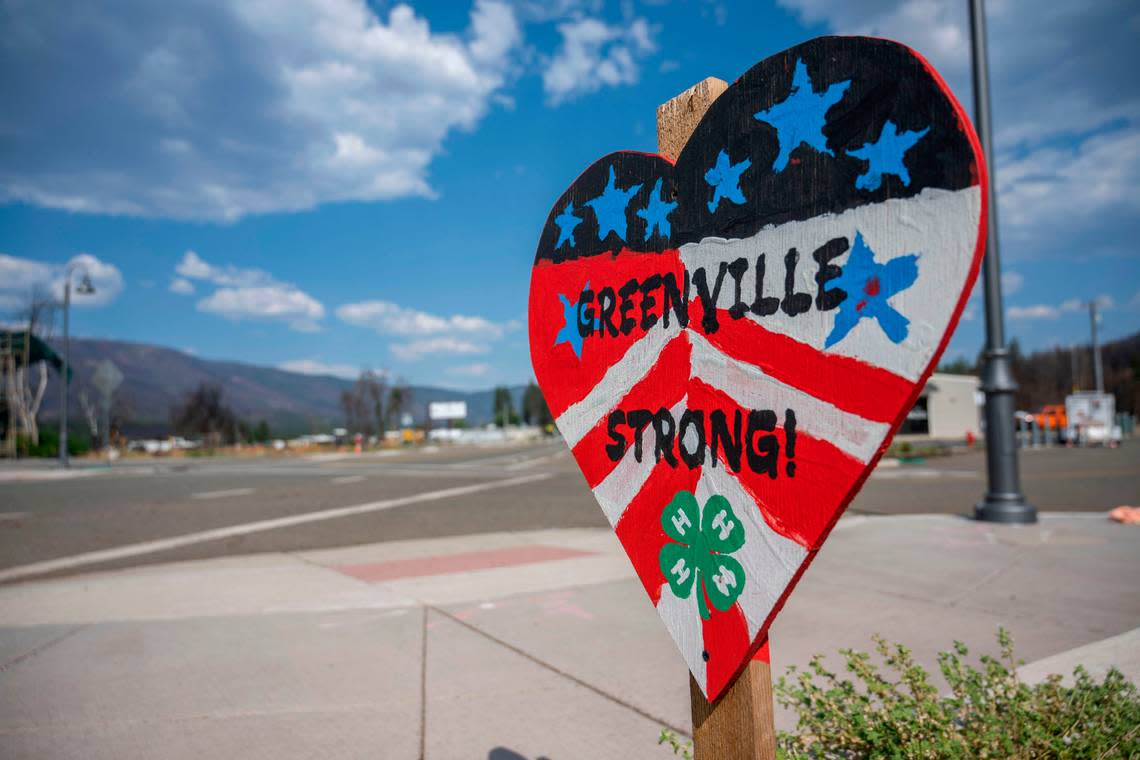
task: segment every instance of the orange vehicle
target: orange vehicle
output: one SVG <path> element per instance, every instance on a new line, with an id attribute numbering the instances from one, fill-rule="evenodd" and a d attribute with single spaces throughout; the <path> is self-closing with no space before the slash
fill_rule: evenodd
<path id="1" fill-rule="evenodd" d="M 1066 410 L 1064 404 L 1051 404 L 1042 406 L 1040 411 L 1035 414 L 1035 418 L 1038 426 L 1044 429 L 1062 430 L 1067 428 L 1068 424 Z"/>

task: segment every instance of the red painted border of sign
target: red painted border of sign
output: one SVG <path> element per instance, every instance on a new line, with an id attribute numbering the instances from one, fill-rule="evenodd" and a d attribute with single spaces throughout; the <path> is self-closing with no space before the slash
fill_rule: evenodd
<path id="1" fill-rule="evenodd" d="M 938 345 L 894 418 L 889 424 L 889 431 L 861 474 L 852 484 L 787 585 L 761 626 L 748 651 L 726 683 L 731 684 L 752 659 L 767 659 L 769 628 L 839 519 L 846 510 L 882 457 L 909 411 L 923 390 L 957 327 L 977 278 L 985 250 L 988 230 L 989 195 L 990 191 L 988 169 L 979 139 L 965 110 L 941 76 L 924 56 L 908 46 L 889 40 L 864 36 L 863 39 L 883 40 L 899 47 L 917 60 L 948 102 L 973 155 L 980 195 L 977 237 L 971 262 L 964 286 Z M 606 156 L 637 155 L 659 158 L 672 166 L 675 162 L 657 154 L 635 151 L 617 151 Z M 535 261 L 535 269 L 556 265 L 556 261 L 545 259 Z M 589 167 L 578 175 L 575 183 L 579 182 L 591 168 Z M 535 347 L 533 340 L 530 345 L 533 364 Z M 535 279 L 531 279 L 531 302 Z"/>

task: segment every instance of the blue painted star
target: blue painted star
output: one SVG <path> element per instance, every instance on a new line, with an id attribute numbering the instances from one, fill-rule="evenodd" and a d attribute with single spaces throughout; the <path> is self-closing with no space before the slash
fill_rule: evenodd
<path id="1" fill-rule="evenodd" d="M 630 199 L 643 185 L 637 184 L 623 190 L 615 187 L 615 171 L 612 165 L 609 170 L 609 177 L 606 187 L 601 195 L 585 203 L 593 209 L 598 223 L 598 240 L 604 240 L 611 231 L 616 233 L 621 240 L 626 240 L 627 224 L 626 209 Z"/>
<path id="2" fill-rule="evenodd" d="M 736 164 L 731 164 L 727 151 L 721 150 L 718 155 L 715 165 L 705 173 L 704 180 L 715 189 L 712 200 L 707 203 L 710 213 L 715 212 L 722 198 L 739 205 L 745 203 L 745 199 L 739 183 L 742 173 L 751 166 L 751 161 L 747 158 Z"/>
<path id="3" fill-rule="evenodd" d="M 555 249 L 560 248 L 564 242 L 569 242 L 570 247 L 574 247 L 576 243 L 573 232 L 574 230 L 583 220 L 574 214 L 574 205 L 572 200 L 554 220 L 559 227 L 560 231 L 558 239 L 555 245 Z"/>
<path id="4" fill-rule="evenodd" d="M 832 280 L 831 284 L 846 291 L 847 296 L 839 305 L 835 323 L 825 342 L 825 349 L 842 340 L 863 318 L 874 318 L 891 342 L 899 344 L 907 337 L 909 320 L 888 303 L 889 298 L 913 285 L 918 276 L 917 255 L 909 254 L 897 257 L 882 264 L 875 262 L 874 253 L 857 233 L 851 252 L 840 276 Z"/>
<path id="5" fill-rule="evenodd" d="M 928 127 L 920 131 L 898 132 L 897 125 L 888 120 L 885 124 L 877 142 L 864 144 L 860 149 L 846 151 L 848 155 L 870 162 L 867 170 L 856 178 L 855 188 L 873 191 L 879 188 L 884 174 L 893 174 L 899 177 L 905 187 L 910 185 L 910 177 L 903 160 L 905 153 L 930 131 Z"/>
<path id="6" fill-rule="evenodd" d="M 564 343 L 568 343 L 579 360 L 581 359 L 583 343 L 583 339 L 578 326 L 580 316 L 579 311 L 578 300 L 572 301 L 560 292 L 558 296 L 562 304 L 563 309 L 564 325 L 556 335 L 554 346 Z M 589 290 L 591 284 L 587 282 L 582 290 Z M 597 330 L 600 321 L 595 319 L 594 326 Z"/>
<path id="7" fill-rule="evenodd" d="M 645 241 L 649 239 L 654 229 L 659 236 L 667 238 L 671 235 L 671 227 L 668 217 L 678 206 L 678 202 L 665 202 L 660 196 L 663 179 L 659 178 L 650 194 L 648 204 L 644 209 L 638 210 L 635 214 L 646 221 Z"/>
<path id="8" fill-rule="evenodd" d="M 780 172 L 787 166 L 791 153 L 802 144 L 806 144 L 817 151 L 834 156 L 833 152 L 827 148 L 826 139 L 822 131 L 826 123 L 826 112 L 835 104 L 840 101 L 850 85 L 850 80 L 833 84 L 821 93 L 815 93 L 804 61 L 798 60 L 791 88 L 787 99 L 755 114 L 753 118 L 770 124 L 776 128 L 779 145 L 779 152 L 773 164 L 773 171 Z"/>

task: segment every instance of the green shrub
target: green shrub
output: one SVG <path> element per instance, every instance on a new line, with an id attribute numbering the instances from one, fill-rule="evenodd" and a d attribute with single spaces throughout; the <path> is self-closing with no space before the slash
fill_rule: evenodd
<path id="1" fill-rule="evenodd" d="M 876 637 L 876 650 L 889 675 L 866 653 L 840 649 L 852 680 L 827 671 L 818 655 L 803 672 L 791 667 L 775 688 L 777 701 L 798 713 L 797 733 L 778 736 L 782 758 L 1140 758 L 1140 698 L 1135 687 L 1113 668 L 1099 684 L 1080 666 L 1074 672 L 1074 685 L 1066 688 L 1056 674 L 1037 686 L 1025 685 L 1017 676 L 1011 636 L 999 628 L 1000 657 L 981 656 L 979 668 L 966 663 L 967 647 L 956 641 L 951 651 L 939 654 L 939 668 L 951 691 L 942 697 L 924 669 L 915 663 L 909 649 Z"/>
<path id="2" fill-rule="evenodd" d="M 1140 697 L 1136 687 L 1114 668 L 1098 683 L 1081 667 L 1076 668 L 1072 687 L 1063 685 L 1061 676 L 1053 675 L 1038 685 L 1027 685 L 1017 677 L 1012 639 L 1004 629 L 998 629 L 999 657 L 981 656 L 978 668 L 967 663 L 968 648 L 960 642 L 939 655 L 939 668 L 951 691 L 941 696 L 924 668 L 914 662 L 909 648 L 874 637 L 881 666 L 869 654 L 848 649 L 841 650 L 850 679 L 827 670 L 818 654 L 802 672 L 793 666 L 774 688 L 776 699 L 799 716 L 795 733 L 778 733 L 778 757 L 788 760 L 805 758 L 855 760 L 866 758 L 937 759 L 1140 758 Z M 689 759 L 693 744 L 664 729 L 658 743 L 668 743 L 676 754 Z"/>
<path id="3" fill-rule="evenodd" d="M 56 430 L 49 428 L 45 429 L 41 428 L 38 443 L 33 443 L 29 437 L 21 434 L 17 438 L 17 453 L 22 457 L 54 458 L 59 456 L 59 435 Z M 70 431 L 68 437 L 68 451 L 71 456 L 80 456 L 90 450 L 89 436 L 80 431 Z"/>

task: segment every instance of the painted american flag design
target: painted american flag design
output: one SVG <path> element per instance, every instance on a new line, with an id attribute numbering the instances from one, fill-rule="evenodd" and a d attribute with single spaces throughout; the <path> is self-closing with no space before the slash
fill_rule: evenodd
<path id="1" fill-rule="evenodd" d="M 929 64 L 905 46 L 879 39 L 831 37 L 811 41 L 756 64 L 715 101 L 674 164 L 658 156 L 621 151 L 602 158 L 585 171 L 554 205 L 540 239 L 531 279 L 529 325 L 533 368 L 561 433 L 697 682 L 710 700 L 722 692 L 765 639 L 767 628 L 909 410 L 952 333 L 977 273 L 985 240 L 985 169 L 975 134 L 961 107 Z"/>

